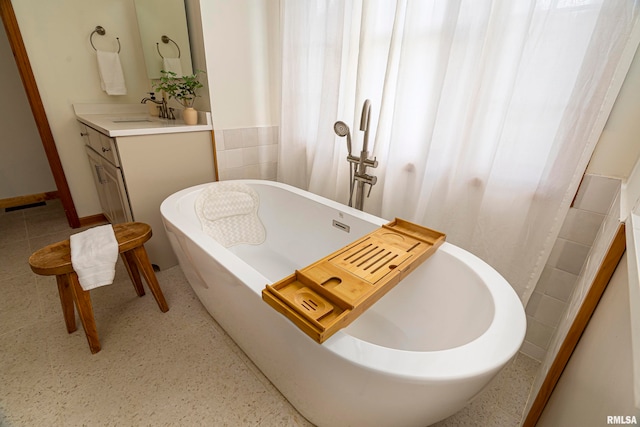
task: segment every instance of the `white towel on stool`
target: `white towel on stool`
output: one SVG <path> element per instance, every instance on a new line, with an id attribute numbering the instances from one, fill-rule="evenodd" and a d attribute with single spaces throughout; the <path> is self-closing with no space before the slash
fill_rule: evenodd
<path id="1" fill-rule="evenodd" d="M 163 58 L 163 70 L 165 71 L 169 71 L 174 72 L 177 76 L 178 77 L 182 77 L 183 75 L 180 58 Z"/>
<path id="2" fill-rule="evenodd" d="M 96 54 L 97 56 L 98 68 L 101 81 L 101 87 L 108 95 L 126 95 L 127 91 L 119 55 L 117 52 L 110 52 L 97 50 Z"/>
<path id="3" fill-rule="evenodd" d="M 115 265 L 117 261 L 119 250 L 119 246 L 111 224 L 92 228 L 80 233 L 75 234 L 70 236 L 71 261 L 74 269 L 77 274 L 81 287 L 86 291 L 93 289 L 100 286 L 107 285 L 112 283 L 115 275 Z"/>

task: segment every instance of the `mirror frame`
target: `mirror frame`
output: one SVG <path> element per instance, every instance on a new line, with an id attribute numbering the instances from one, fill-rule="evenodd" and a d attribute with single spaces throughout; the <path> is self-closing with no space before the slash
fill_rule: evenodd
<path id="1" fill-rule="evenodd" d="M 134 0 L 137 21 L 147 74 L 148 78 L 153 80 L 161 78 L 161 70 L 174 71 L 179 77 L 193 74 L 193 69 L 186 11 L 186 6 L 183 0 Z"/>

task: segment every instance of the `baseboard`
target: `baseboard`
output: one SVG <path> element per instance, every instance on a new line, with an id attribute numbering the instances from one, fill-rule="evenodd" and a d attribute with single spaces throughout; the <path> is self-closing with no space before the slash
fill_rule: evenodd
<path id="1" fill-rule="evenodd" d="M 47 200 L 58 199 L 59 197 L 57 190 L 51 192 L 47 192 L 15 197 L 3 199 L 0 199 L 0 209 L 10 208 L 42 202 Z"/>
<path id="2" fill-rule="evenodd" d="M 80 223 L 80 227 L 86 227 L 108 223 L 108 221 L 104 214 L 100 213 L 100 214 L 93 215 L 79 218 Z"/>
<path id="3" fill-rule="evenodd" d="M 0 209 L 12 208 L 22 206 L 28 205 L 55 199 L 59 199 L 58 191 L 54 191 L 50 192 L 47 192 L 9 198 L 4 199 L 0 199 Z M 92 215 L 80 218 L 79 217 L 80 227 L 87 227 L 96 225 L 105 224 L 109 222 L 103 213 Z"/>

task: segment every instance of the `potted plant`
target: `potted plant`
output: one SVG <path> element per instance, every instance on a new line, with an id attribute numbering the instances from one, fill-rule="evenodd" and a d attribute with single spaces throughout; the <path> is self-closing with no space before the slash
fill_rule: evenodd
<path id="1" fill-rule="evenodd" d="M 193 75 L 178 77 L 175 72 L 162 70 L 161 78 L 153 86 L 154 90 L 166 93 L 169 98 L 174 98 L 184 106 L 183 117 L 186 124 L 197 124 L 197 111 L 192 107 L 198 95 L 197 91 L 204 86 L 198 79 L 198 74 L 204 71 L 197 70 Z"/>

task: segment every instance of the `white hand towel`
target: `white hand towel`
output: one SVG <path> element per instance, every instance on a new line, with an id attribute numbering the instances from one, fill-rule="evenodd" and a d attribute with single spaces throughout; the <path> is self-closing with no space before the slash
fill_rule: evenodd
<path id="1" fill-rule="evenodd" d="M 115 266 L 118 256 L 119 250 L 119 246 L 114 233 L 112 225 L 105 225 L 92 228 L 80 233 L 70 236 L 71 262 L 78 276 L 81 287 L 86 291 L 93 289 L 100 286 L 107 285 L 112 283 L 115 275 Z"/>
<path id="2" fill-rule="evenodd" d="M 163 58 L 163 70 L 165 71 L 169 71 L 174 72 L 177 76 L 178 77 L 182 77 L 183 75 L 180 58 Z"/>
<path id="3" fill-rule="evenodd" d="M 110 52 L 97 50 L 96 54 L 97 56 L 98 68 L 101 81 L 101 87 L 108 95 L 126 95 L 127 91 L 119 55 L 117 52 Z"/>

